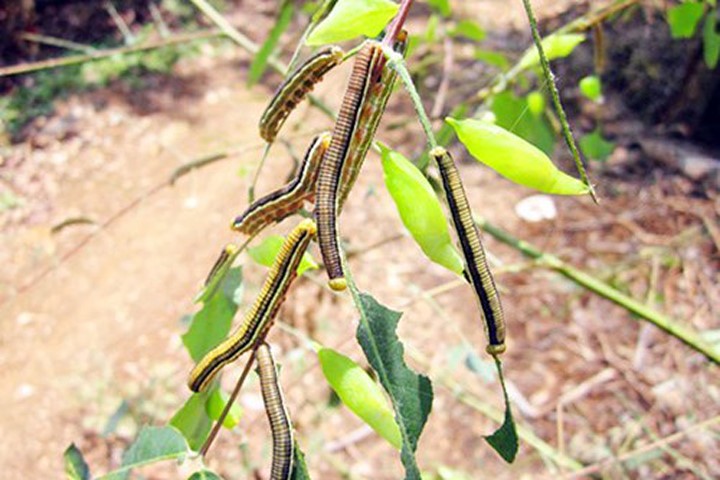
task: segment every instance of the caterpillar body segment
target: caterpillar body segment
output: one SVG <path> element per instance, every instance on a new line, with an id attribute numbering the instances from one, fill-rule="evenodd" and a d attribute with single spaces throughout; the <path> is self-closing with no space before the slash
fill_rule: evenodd
<path id="1" fill-rule="evenodd" d="M 297 275 L 297 268 L 311 240 L 316 233 L 315 222 L 306 218 L 288 236 L 282 246 L 255 302 L 238 328 L 225 340 L 206 354 L 190 373 L 188 385 L 191 390 L 197 392 L 204 391 L 222 368 L 253 347 L 260 338 L 264 337 L 284 299 L 290 285 Z"/>
<path id="2" fill-rule="evenodd" d="M 257 370 L 260 380 L 260 385 L 266 412 L 271 427 L 273 450 L 270 480 L 289 480 L 292 471 L 294 454 L 294 447 L 293 430 L 289 414 L 286 408 L 281 388 L 278 379 L 277 371 L 269 345 L 263 342 L 257 347 L 256 356 L 258 365 Z"/>
<path id="3" fill-rule="evenodd" d="M 453 222 L 465 261 L 465 268 L 464 275 L 472 286 L 479 303 L 484 322 L 485 330 L 488 340 L 487 353 L 496 356 L 506 351 L 504 314 L 494 280 L 487 264 L 486 257 L 457 168 L 450 154 L 443 147 L 438 147 L 429 152 L 438 165 L 446 198 Z"/>
<path id="4" fill-rule="evenodd" d="M 292 73 L 286 79 L 278 89 L 261 117 L 259 124 L 260 136 L 269 143 L 273 142 L 282 126 L 292 111 L 322 79 L 327 72 L 342 62 L 344 53 L 341 48 L 334 46 L 322 50 L 309 58 Z"/>
<path id="5" fill-rule="evenodd" d="M 314 138 L 306 153 L 298 173 L 289 184 L 253 202 L 242 214 L 235 218 L 231 226 L 232 229 L 249 236 L 253 236 L 272 223 L 276 223 L 301 209 L 305 201 L 313 201 L 315 194 L 315 186 L 322 159 L 330 144 L 331 135 L 326 132 Z"/>

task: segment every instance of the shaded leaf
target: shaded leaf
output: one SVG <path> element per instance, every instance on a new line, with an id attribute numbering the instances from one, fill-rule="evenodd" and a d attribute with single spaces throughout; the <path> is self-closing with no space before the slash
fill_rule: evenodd
<path id="1" fill-rule="evenodd" d="M 187 480 L 222 480 L 222 477 L 209 470 L 204 469 L 193 473 Z"/>
<path id="2" fill-rule="evenodd" d="M 411 162 L 397 152 L 381 147 L 384 176 L 386 186 L 394 201 L 403 223 L 421 249 L 430 260 L 461 276 L 464 268 L 462 258 L 453 245 L 449 232 L 446 219 L 439 201 L 429 182 Z"/>
<path id="3" fill-rule="evenodd" d="M 329 348 L 323 348 L 318 351 L 318 355 L 324 376 L 338 396 L 347 407 L 399 451 L 402 444 L 400 432 L 394 420 L 393 411 L 388 404 L 381 389 L 359 365 L 349 358 Z"/>
<path id="4" fill-rule="evenodd" d="M 282 34 L 288 27 L 292 18 L 294 8 L 292 0 L 284 0 L 281 5 L 279 14 L 277 19 L 267 38 L 255 56 L 249 68 L 248 79 L 248 85 L 254 85 L 260 78 L 266 69 L 270 57 L 274 52 Z"/>
<path id="5" fill-rule="evenodd" d="M 470 20 L 462 20 L 451 30 L 450 34 L 455 37 L 463 37 L 475 41 L 482 41 L 486 36 L 486 31 L 477 23 Z"/>
<path id="6" fill-rule="evenodd" d="M 427 0 L 427 2 L 431 7 L 431 8 L 439 13 L 444 17 L 448 17 L 452 14 L 450 2 L 449 0 Z"/>
<path id="7" fill-rule="evenodd" d="M 212 427 L 212 419 L 208 416 L 205 405 L 211 393 L 219 388 L 215 385 L 209 390 L 205 392 L 191 394 L 182 407 L 176 412 L 168 423 L 181 432 L 192 450 L 197 451 L 201 448 L 209 433 Z"/>
<path id="8" fill-rule="evenodd" d="M 124 478 L 130 469 L 153 463 L 171 459 L 181 459 L 189 453 L 189 448 L 183 436 L 178 430 L 171 426 L 159 427 L 144 426 L 140 432 L 138 437 L 125 453 L 120 468 L 101 477 L 106 480 Z"/>
<path id="9" fill-rule="evenodd" d="M 125 416 L 129 410 L 129 403 L 123 399 L 118 407 L 108 420 L 102 432 L 102 436 L 106 437 L 110 435 L 115 432 L 119 423 Z"/>
<path id="10" fill-rule="evenodd" d="M 233 292 L 237 291 L 240 287 L 242 279 L 241 268 L 231 268 L 222 283 L 220 290 L 204 303 L 202 309 L 193 315 L 188 331 L 182 335 L 182 340 L 192 359 L 197 362 L 210 350 L 226 337 L 230 329 L 233 318 L 238 308 L 233 299 Z"/>
<path id="11" fill-rule="evenodd" d="M 65 465 L 65 472 L 68 480 L 89 480 L 91 479 L 89 468 L 82 454 L 73 442 L 65 451 L 63 456 Z"/>
<path id="12" fill-rule="evenodd" d="M 376 37 L 396 14 L 399 6 L 390 0 L 339 0 L 327 17 L 311 32 L 306 41 L 306 45 L 315 46 L 353 39 L 359 36 Z"/>
<path id="13" fill-rule="evenodd" d="M 480 49 L 476 49 L 474 53 L 475 59 L 494 66 L 504 70 L 508 68 L 510 63 L 506 56 L 502 53 L 493 51 Z"/>
<path id="14" fill-rule="evenodd" d="M 686 2 L 672 7 L 668 11 L 668 22 L 670 26 L 672 37 L 676 39 L 684 39 L 693 37 L 697 28 L 698 24 L 704 13 L 704 5 L 700 2 Z"/>
<path id="15" fill-rule="evenodd" d="M 295 441 L 294 450 L 294 454 L 293 469 L 290 478 L 292 480 L 310 480 L 310 477 L 307 468 L 304 454 L 301 450 Z"/>
<path id="16" fill-rule="evenodd" d="M 715 14 L 709 14 L 706 18 L 703 30 L 703 52 L 705 62 L 709 69 L 714 69 L 718 64 L 720 57 L 720 34 L 717 30 L 717 19 Z"/>
<path id="17" fill-rule="evenodd" d="M 590 134 L 584 136 L 580 139 L 579 144 L 580 148 L 585 156 L 592 159 L 600 161 L 605 161 L 613 152 L 615 148 L 615 144 L 605 139 L 602 134 L 600 128 L 598 128 Z"/>
<path id="18" fill-rule="evenodd" d="M 269 267 L 273 264 L 285 240 L 282 236 L 277 235 L 273 235 L 267 237 L 261 244 L 255 247 L 248 249 L 248 255 L 258 264 Z M 298 275 L 302 275 L 305 271 L 313 269 L 319 269 L 318 265 L 310 254 L 305 252 L 297 269 Z"/>
<path id="19" fill-rule="evenodd" d="M 586 37 L 582 34 L 572 33 L 574 34 L 553 34 L 543 39 L 541 42 L 545 55 L 549 61 L 560 58 L 564 58 L 570 55 L 578 45 L 584 41 Z M 532 68 L 540 64 L 540 58 L 536 46 L 532 45 L 525 53 L 518 63 L 518 69 L 521 70 Z"/>
<path id="20" fill-rule="evenodd" d="M 367 294 L 361 294 L 351 285 L 351 290 L 361 314 L 361 320 L 356 333 L 359 342 L 369 362 L 376 372 L 381 383 L 391 398 L 396 415 L 396 420 L 403 440 L 401 459 L 406 471 L 406 480 L 419 480 L 421 475 L 414 456 L 418 440 L 432 407 L 433 394 L 430 380 L 426 376 L 417 374 L 408 368 L 403 357 L 404 348 L 396 334 L 397 324 L 402 314 L 388 309 Z"/>
<path id="21" fill-rule="evenodd" d="M 525 139 L 549 155 L 553 153 L 556 141 L 555 135 L 545 116 L 527 115 L 527 111 L 530 110 L 529 99 L 523 99 L 508 91 L 496 95 L 492 100 L 491 108 L 497 125 L 506 129 Z"/>
<path id="22" fill-rule="evenodd" d="M 574 195 L 584 194 L 588 192 L 588 187 L 578 180 L 558 170 L 547 155 L 537 148 L 521 138 L 496 125 L 472 119 L 460 120 L 449 118 L 445 120 L 452 125 L 461 141 L 475 158 L 490 167 L 501 175 L 519 184 L 548 193 Z"/>
<path id="23" fill-rule="evenodd" d="M 498 452 L 505 461 L 512 463 L 516 457 L 519 445 L 515 424 L 513 419 L 509 400 L 502 371 L 502 364 L 496 357 L 495 359 L 499 378 L 502 389 L 505 405 L 505 411 L 503 424 L 491 435 L 485 437 L 486 441 Z"/>

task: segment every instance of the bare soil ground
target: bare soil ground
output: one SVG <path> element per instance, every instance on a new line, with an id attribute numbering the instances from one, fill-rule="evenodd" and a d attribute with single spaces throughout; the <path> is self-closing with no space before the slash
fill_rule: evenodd
<path id="1" fill-rule="evenodd" d="M 191 365 L 179 339 L 185 328 L 180 318 L 194 310 L 192 299 L 221 246 L 234 239 L 227 223 L 245 207 L 250 175 L 262 152 L 255 126 L 269 95 L 268 88 L 245 89 L 246 54 L 224 49 L 179 64 L 173 76 L 144 91 L 129 91 L 120 84 L 59 102 L 56 115 L 38 124 L 32 139 L 7 149 L 0 166 L 25 204 L 0 214 L 0 381 L 6 393 L 0 397 L 0 467 L 4 478 L 62 478 L 62 451 L 73 441 L 85 452 L 95 475 L 113 469 L 141 423 L 163 424 L 189 395 L 184 382 Z M 608 478 L 717 478 L 720 474 L 720 385 L 718 368 L 676 340 L 549 271 L 541 269 L 486 235 L 486 247 L 507 267 L 496 278 L 504 294 L 509 339 L 505 367 L 518 422 L 554 448 Z M 473 207 L 491 221 L 698 330 L 711 332 L 720 330 L 719 243 L 720 205 L 716 191 L 698 192 L 698 186 L 651 163 L 625 164 L 620 150 L 608 166 L 592 168 L 602 201 L 599 207 L 587 199 L 556 198 L 556 220 L 530 224 L 516 216 L 515 204 L 532 193 L 469 161 L 460 167 Z M 570 471 L 558 469 L 525 440 L 515 464 L 508 466 L 481 439 L 496 426 L 471 403 L 501 407 L 498 384 L 468 370 L 463 363 L 468 347 L 480 353 L 485 342 L 471 294 L 446 271 L 429 263 L 404 231 L 383 183 L 380 162 L 371 154 L 342 217 L 341 232 L 356 255 L 349 261 L 359 285 L 391 308 L 405 311 L 400 329 L 412 365 L 432 377 L 437 399 L 417 452 L 421 466 L 429 472 L 445 466 L 465 472 L 469 478 L 561 478 Z M 327 407 L 329 393 L 314 356 L 298 338 L 276 328 L 270 338 L 280 359 L 287 401 L 314 478 L 401 479 L 401 468 L 394 452 L 344 409 Z M 281 320 L 358 359 L 363 358 L 353 339 L 356 316 L 348 296 L 327 291 L 322 271 L 298 282 L 281 314 Z M 254 382 L 239 399 L 246 412 L 238 429 L 223 434 L 208 463 L 226 478 L 267 478 L 270 436 Z M 467 13 L 493 29 L 524 26 L 520 2 L 481 1 L 464 3 Z M 325 117 L 303 106 L 285 129 L 298 153 L 314 133 L 330 127 Z M 227 159 L 191 173 L 172 186 L 158 188 L 179 165 L 206 154 L 231 151 Z M 276 147 L 260 184 L 261 193 L 280 185 L 291 165 L 281 145 Z M 416 152 L 422 134 L 411 125 L 409 131 L 382 133 L 382 139 L 408 154 Z M 344 66 L 317 89 L 318 95 L 337 107 L 348 69 Z M 245 299 L 249 303 L 262 280 L 263 270 L 247 260 Z M 172 465 L 146 470 L 143 478 L 185 478 L 189 467 Z M 406 99 L 396 95 L 386 124 L 409 117 L 411 109 Z M 243 7 L 232 16 L 238 26 L 268 22 L 260 13 Z M 109 418 L 125 400 L 130 410 L 113 434 L 102 435 Z M 536 2 L 546 16 L 560 11 L 563 2 Z M 66 219 L 91 218 L 97 225 L 78 224 L 52 230 Z M 90 235 L 94 236 L 65 261 L 59 260 Z M 274 230 L 284 233 L 294 224 L 288 219 Z M 625 465 L 611 459 L 628 455 Z M 231 387 L 235 371 L 224 379 Z"/>

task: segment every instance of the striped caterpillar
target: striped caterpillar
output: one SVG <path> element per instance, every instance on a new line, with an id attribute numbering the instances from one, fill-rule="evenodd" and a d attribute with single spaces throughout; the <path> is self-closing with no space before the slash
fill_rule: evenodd
<path id="1" fill-rule="evenodd" d="M 501 354 L 506 350 L 504 315 L 495 283 L 488 266 L 485 254 L 457 168 L 448 151 L 441 147 L 436 147 L 430 153 L 437 163 L 440 171 L 443 187 L 453 222 L 465 261 L 465 276 L 472 286 L 478 299 L 485 326 L 485 330 L 488 340 L 487 352 L 494 356 Z"/>
<path id="2" fill-rule="evenodd" d="M 188 385 L 191 390 L 197 392 L 204 391 L 222 368 L 253 347 L 260 338 L 264 337 L 285 297 L 290 285 L 297 275 L 297 268 L 310 242 L 316 232 L 316 226 L 312 220 L 306 219 L 293 229 L 284 242 L 267 277 L 260 293 L 252 307 L 237 330 L 229 337 L 205 355 L 190 373 Z"/>

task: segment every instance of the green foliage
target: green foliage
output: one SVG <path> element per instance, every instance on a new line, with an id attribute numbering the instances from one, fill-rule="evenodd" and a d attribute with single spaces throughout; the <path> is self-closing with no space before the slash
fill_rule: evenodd
<path id="1" fill-rule="evenodd" d="M 485 437 L 486 441 L 500 454 L 505 461 L 512 463 L 516 457 L 519 446 L 518 438 L 516 428 L 513 417 L 502 370 L 502 363 L 495 357 L 495 362 L 503 394 L 505 406 L 504 420 L 499 429 L 489 436 Z"/>
<path id="2" fill-rule="evenodd" d="M 672 37 L 678 39 L 684 39 L 693 37 L 704 12 L 704 6 L 702 2 L 686 2 L 672 7 L 668 11 L 668 22 L 670 26 Z"/>
<path id="3" fill-rule="evenodd" d="M 189 452 L 188 444 L 183 436 L 178 430 L 171 426 L 161 427 L 144 426 L 136 440 L 128 449 L 123 456 L 120 468 L 101 477 L 102 480 L 119 480 L 125 478 L 130 470 L 144 465 L 171 459 L 183 459 Z"/>
<path id="4" fill-rule="evenodd" d="M 584 136 L 579 140 L 579 145 L 584 155 L 592 160 L 605 161 L 612 154 L 615 148 L 615 144 L 605 139 L 601 132 L 600 128 L 596 128 L 592 133 Z"/>
<path id="5" fill-rule="evenodd" d="M 212 389 L 209 397 L 205 405 L 207 415 L 213 420 L 219 420 L 221 415 L 225 408 L 229 399 L 229 395 L 224 392 L 220 387 L 215 389 Z M 243 412 L 242 408 L 238 403 L 233 403 L 227 415 L 223 421 L 223 426 L 227 429 L 232 429 L 238 424 Z"/>
<path id="6" fill-rule="evenodd" d="M 478 42 L 483 40 L 486 36 L 486 32 L 480 25 L 473 21 L 469 20 L 463 20 L 454 25 L 456 26 L 449 31 L 450 35 L 457 37 L 463 37 Z"/>
<path id="7" fill-rule="evenodd" d="M 89 480 L 91 479 L 89 468 L 79 449 L 78 449 L 74 443 L 66 449 L 64 453 L 65 472 L 68 480 Z"/>
<path id="8" fill-rule="evenodd" d="M 495 123 L 499 126 L 514 133 L 537 147 L 550 156 L 554 150 L 556 142 L 556 137 L 549 123 L 544 115 L 526 115 L 527 110 L 532 111 L 530 104 L 530 98 L 520 98 L 510 91 L 506 91 L 493 97 L 491 103 L 491 108 L 495 118 Z"/>
<path id="9" fill-rule="evenodd" d="M 540 91 L 534 91 L 529 93 L 526 97 L 526 101 L 528 109 L 533 116 L 540 118 L 544 114 L 546 106 L 546 102 L 545 97 Z M 497 120 L 497 113 L 496 118 Z"/>
<path id="10" fill-rule="evenodd" d="M 206 404 L 211 392 L 217 389 L 217 386 L 213 386 L 209 391 L 193 394 L 187 399 L 185 403 L 175 414 L 171 419 L 169 424 L 181 432 L 192 450 L 198 451 L 207 437 L 212 427 L 212 421 L 207 413 Z"/>
<path id="11" fill-rule="evenodd" d="M 283 0 L 278 17 L 267 38 L 254 58 L 250 66 L 248 76 L 248 85 L 252 86 L 258 81 L 266 69 L 270 57 L 275 50 L 282 34 L 287 28 L 291 22 L 294 10 L 294 4 L 292 0 Z"/>
<path id="12" fill-rule="evenodd" d="M 541 43 L 546 56 L 549 61 L 555 59 L 564 58 L 570 55 L 578 45 L 584 41 L 586 37 L 582 34 L 574 33 L 572 34 L 553 34 L 543 39 Z M 533 46 L 528 49 L 518 63 L 518 70 L 524 70 L 536 67 L 540 64 L 540 58 L 537 49 Z"/>
<path id="13" fill-rule="evenodd" d="M 323 373 L 326 379 L 343 403 L 355 414 L 369 425 L 377 433 L 399 451 L 402 445 L 402 441 L 399 429 L 393 418 L 393 411 L 389 406 L 380 388 L 360 366 L 352 360 L 336 351 L 328 348 L 323 348 L 318 351 L 318 355 Z"/>
<path id="14" fill-rule="evenodd" d="M 439 13 L 444 17 L 449 17 L 452 13 L 450 1 L 448 0 L 427 0 L 427 2 L 431 7 L 435 11 Z"/>
<path id="15" fill-rule="evenodd" d="M 213 472 L 209 470 L 204 469 L 194 473 L 187 479 L 190 480 L 222 480 L 222 478 Z"/>
<path id="16" fill-rule="evenodd" d="M 255 247 L 248 249 L 248 255 L 258 264 L 269 267 L 273 264 L 284 242 L 284 237 L 277 235 L 273 235 L 265 238 L 261 244 Z M 307 251 L 303 256 L 297 269 L 298 276 L 309 270 L 319 269 L 319 266 Z"/>
<path id="17" fill-rule="evenodd" d="M 397 336 L 396 331 L 401 313 L 387 309 L 368 294 L 360 294 L 351 283 L 351 288 L 356 304 L 360 311 L 361 319 L 356 335 L 366 357 L 377 374 L 381 384 L 390 396 L 396 416 L 396 421 L 401 433 L 402 441 L 401 459 L 406 471 L 406 480 L 419 480 L 421 475 L 414 456 L 418 440 L 432 407 L 433 394 L 431 384 L 429 379 L 410 370 L 405 363 L 403 354 L 404 348 Z"/>
<path id="18" fill-rule="evenodd" d="M 290 477 L 291 480 L 310 480 L 310 477 L 307 468 L 304 454 L 295 441 L 294 449 L 294 453 L 293 470 Z"/>
<path id="19" fill-rule="evenodd" d="M 593 101 L 597 102 L 602 99 L 602 87 L 600 78 L 596 75 L 592 75 L 584 77 L 580 80 L 579 85 L 580 90 L 583 95 L 587 98 Z"/>
<path id="20" fill-rule="evenodd" d="M 568 195 L 580 195 L 588 192 L 588 187 L 578 180 L 569 176 L 556 168 L 548 156 L 536 147 L 510 132 L 496 125 L 472 119 L 460 120 L 448 118 L 445 120 L 454 128 L 459 139 L 476 159 L 485 164 L 501 175 L 516 183 L 548 193 Z"/>
<path id="21" fill-rule="evenodd" d="M 444 267 L 457 274 L 461 275 L 464 268 L 462 259 L 453 244 L 449 232 L 446 219 L 439 201 L 429 182 L 413 164 L 399 153 L 382 147 L 382 162 L 386 187 L 391 195 L 397 208 L 403 223 L 421 249 L 430 260 Z"/>
<path id="22" fill-rule="evenodd" d="M 378 35 L 397 12 L 399 6 L 390 0 L 339 0 L 330 13 L 312 32 L 305 41 L 307 45 L 314 46 L 350 40 L 360 36 L 374 37 Z"/>
<path id="23" fill-rule="evenodd" d="M 718 64 L 720 57 L 720 31 L 718 33 L 717 16 L 711 12 L 706 18 L 703 29 L 703 50 L 705 63 L 710 69 L 714 69 Z"/>

